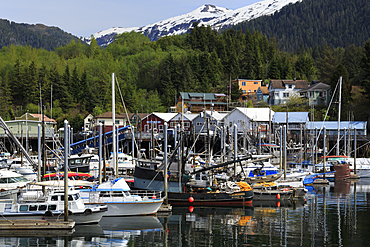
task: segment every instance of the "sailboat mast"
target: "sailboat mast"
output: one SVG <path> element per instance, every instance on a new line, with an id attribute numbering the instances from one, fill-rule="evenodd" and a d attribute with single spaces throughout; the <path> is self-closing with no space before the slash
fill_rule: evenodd
<path id="1" fill-rule="evenodd" d="M 112 167 L 114 169 L 116 176 L 118 173 L 118 168 L 116 168 L 116 147 L 115 128 L 115 91 L 114 78 L 115 74 L 113 72 L 112 75 L 112 123 L 113 121 L 112 128 L 112 147 L 113 157 L 111 161 Z"/>
<path id="2" fill-rule="evenodd" d="M 338 112 L 338 121 L 337 138 L 336 155 L 339 156 L 339 148 L 340 132 L 340 125 L 341 109 L 341 96 L 342 80 L 342 76 L 340 76 L 339 81 L 339 98 L 338 105 L 339 103 Z"/>

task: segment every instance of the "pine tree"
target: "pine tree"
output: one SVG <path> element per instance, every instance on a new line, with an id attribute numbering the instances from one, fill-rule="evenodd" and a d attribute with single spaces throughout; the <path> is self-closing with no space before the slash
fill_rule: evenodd
<path id="1" fill-rule="evenodd" d="M 364 72 L 364 74 L 362 82 L 362 86 L 364 87 L 365 91 L 365 95 L 369 100 L 370 98 L 370 38 L 368 41 L 364 43 L 363 48 L 364 46 L 364 51 L 363 55 L 361 59 L 361 66 Z"/>
<path id="2" fill-rule="evenodd" d="M 30 103 L 37 104 L 38 102 L 38 91 L 39 93 L 38 87 L 39 89 L 38 80 L 38 72 L 34 61 L 32 61 L 27 70 L 27 67 L 24 72 L 24 83 L 23 96 L 25 104 Z"/>

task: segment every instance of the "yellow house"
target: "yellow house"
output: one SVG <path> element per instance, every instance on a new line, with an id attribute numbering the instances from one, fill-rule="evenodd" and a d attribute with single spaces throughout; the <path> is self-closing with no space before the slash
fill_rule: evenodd
<path id="1" fill-rule="evenodd" d="M 262 80 L 258 80 L 242 79 L 237 79 L 232 82 L 237 82 L 239 86 L 239 88 L 242 92 L 241 98 L 239 99 L 243 101 L 248 100 L 252 97 L 250 96 L 256 95 L 257 92 L 259 87 L 261 87 L 261 84 Z"/>

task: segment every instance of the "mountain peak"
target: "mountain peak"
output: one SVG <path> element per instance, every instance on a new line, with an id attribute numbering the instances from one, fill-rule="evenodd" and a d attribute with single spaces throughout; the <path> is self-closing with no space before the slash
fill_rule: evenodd
<path id="1" fill-rule="evenodd" d="M 222 10 L 226 8 L 220 8 L 214 5 L 210 4 L 206 4 L 200 7 L 200 10 L 201 8 L 200 12 L 206 12 L 215 14 L 220 13 L 224 13 L 224 10 Z M 227 8 L 226 10 L 228 10 Z"/>
<path id="2" fill-rule="evenodd" d="M 290 3 L 294 3 L 303 0 L 267 0 L 259 2 L 234 10 L 216 6 L 212 4 L 205 4 L 189 13 L 170 18 L 145 26 L 137 28 L 113 28 L 103 31 L 97 32 L 94 36 L 100 46 L 105 46 L 114 41 L 114 35 L 130 31 L 141 32 L 153 41 L 163 36 L 182 34 L 188 32 L 192 26 L 192 22 L 198 22 L 199 25 L 210 26 L 215 30 L 237 24 L 241 22 L 246 21 L 265 15 L 270 15 L 274 13 Z"/>

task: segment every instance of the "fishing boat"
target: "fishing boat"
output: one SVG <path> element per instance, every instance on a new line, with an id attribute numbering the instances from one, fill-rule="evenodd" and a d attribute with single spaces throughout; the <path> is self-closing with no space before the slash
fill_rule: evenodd
<path id="1" fill-rule="evenodd" d="M 264 183 L 260 184 L 257 184 L 253 186 L 254 197 L 254 201 L 280 201 L 293 200 L 294 194 L 294 190 L 291 188 L 278 188 L 275 183 Z"/>
<path id="2" fill-rule="evenodd" d="M 134 188 L 137 189 L 155 190 L 160 191 L 164 191 L 164 166 L 161 161 L 155 160 L 137 159 L 135 168 L 133 176 L 134 178 Z M 168 192 L 179 192 L 182 186 L 184 186 L 188 182 L 190 178 L 189 174 L 180 174 L 177 170 L 171 169 L 170 170 L 167 177 L 168 183 Z M 180 183 L 183 185 L 179 186 L 179 184 Z"/>
<path id="3" fill-rule="evenodd" d="M 0 214 L 4 219 L 11 220 L 42 220 L 59 219 L 64 216 L 64 204 L 65 192 L 63 191 L 58 190 L 54 191 L 50 191 L 47 196 L 43 196 L 41 191 L 27 191 L 21 194 L 18 200 L 0 200 Z M 79 191 L 73 190 L 68 190 L 68 211 L 69 219 L 72 219 L 77 224 L 89 224 L 98 223 L 101 219 L 103 215 L 108 209 L 106 205 L 85 206 L 81 198 Z"/>
<path id="4" fill-rule="evenodd" d="M 168 201 L 171 205 L 192 206 L 226 206 L 230 207 L 235 206 L 252 206 L 252 201 L 254 197 L 253 189 L 247 190 L 243 190 L 235 183 L 230 182 L 229 185 L 224 185 L 229 189 L 225 190 L 220 190 L 220 187 L 210 187 L 201 189 L 197 188 L 187 187 L 190 191 L 180 192 L 168 192 Z"/>
<path id="5" fill-rule="evenodd" d="M 97 186 L 95 186 L 91 189 L 80 189 L 82 198 L 85 204 L 89 205 L 94 204 L 103 204 L 108 206 L 108 212 L 103 216 L 127 216 L 150 215 L 157 213 L 164 200 L 163 192 L 157 191 L 141 190 L 143 191 L 134 191 L 130 189 L 124 178 L 119 178 L 105 182 Z"/>
<path id="6" fill-rule="evenodd" d="M 168 202 L 172 205 L 212 206 L 252 206 L 253 195 L 253 191 L 250 187 L 244 190 L 236 183 L 232 181 L 227 181 L 216 184 L 212 184 L 207 180 L 213 175 L 209 174 L 200 174 L 203 172 L 234 163 L 234 161 L 198 170 L 190 174 L 189 172 L 180 175 L 178 171 L 170 170 L 167 177 L 168 181 Z M 155 189 L 160 191 L 164 191 L 164 174 L 163 170 L 164 166 L 161 162 L 146 160 L 144 163 L 143 160 L 137 160 L 134 175 L 134 187 L 137 189 Z"/>

